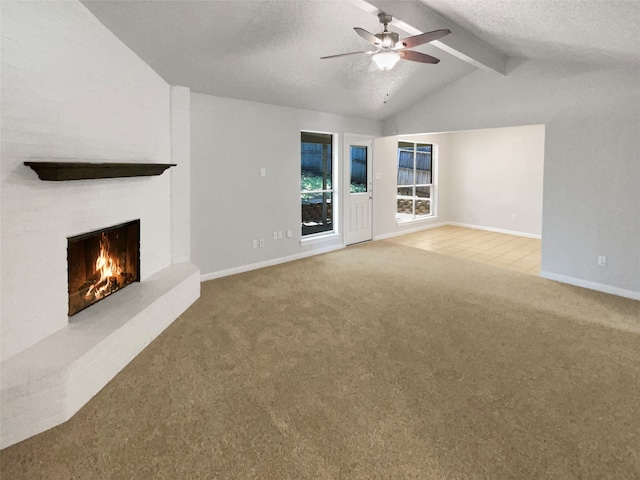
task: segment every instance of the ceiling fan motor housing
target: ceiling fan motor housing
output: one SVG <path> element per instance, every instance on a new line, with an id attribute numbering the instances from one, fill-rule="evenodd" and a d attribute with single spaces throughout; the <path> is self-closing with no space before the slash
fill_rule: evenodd
<path id="1" fill-rule="evenodd" d="M 388 32 L 386 31 L 375 35 L 380 41 L 380 46 L 384 48 L 392 48 L 398 43 L 399 39 L 399 35 L 394 32 Z"/>
<path id="2" fill-rule="evenodd" d="M 392 16 L 388 14 L 384 13 L 380 13 L 378 16 L 380 23 L 384 25 L 384 31 L 375 35 L 380 41 L 380 45 L 379 46 L 385 49 L 389 49 L 395 47 L 399 40 L 399 35 L 394 32 L 389 32 L 387 29 L 388 24 L 392 22 Z"/>

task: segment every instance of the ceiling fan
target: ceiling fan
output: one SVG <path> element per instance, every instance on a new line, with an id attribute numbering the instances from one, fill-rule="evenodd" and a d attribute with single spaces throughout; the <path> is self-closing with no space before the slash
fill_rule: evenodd
<path id="1" fill-rule="evenodd" d="M 422 63 L 437 64 L 440 60 L 432 56 L 407 49 L 431 42 L 451 33 L 449 29 L 441 29 L 401 39 L 397 33 L 388 31 L 387 27 L 392 20 L 392 16 L 381 12 L 378 16 L 380 23 L 384 25 L 384 31 L 375 35 L 359 27 L 353 27 L 357 34 L 373 45 L 374 50 L 352 52 L 322 57 L 320 59 L 326 59 L 359 54 L 373 55 L 372 59 L 376 65 L 381 70 L 389 70 L 394 67 L 400 59 L 408 60 Z"/>

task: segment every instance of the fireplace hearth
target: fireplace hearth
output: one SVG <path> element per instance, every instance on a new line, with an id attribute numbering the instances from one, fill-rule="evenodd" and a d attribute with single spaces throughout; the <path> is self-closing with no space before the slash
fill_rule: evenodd
<path id="1" fill-rule="evenodd" d="M 68 262 L 68 288 L 69 306 L 68 313 L 70 317 L 108 296 L 124 288 L 131 283 L 139 281 L 140 219 L 126 223 L 68 238 L 67 258 Z"/>

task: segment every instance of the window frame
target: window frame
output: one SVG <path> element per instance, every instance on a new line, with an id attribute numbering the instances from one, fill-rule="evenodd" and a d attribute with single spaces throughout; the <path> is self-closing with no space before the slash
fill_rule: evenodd
<path id="1" fill-rule="evenodd" d="M 432 218 L 436 216 L 436 183 L 435 179 L 436 171 L 436 166 L 435 149 L 433 144 L 419 141 L 398 139 L 397 143 L 396 156 L 396 219 L 397 223 L 414 222 Z M 402 144 L 412 144 L 413 172 L 413 182 L 411 185 L 407 184 L 399 184 L 400 154 Z M 418 147 L 430 147 L 430 179 L 431 183 L 417 183 L 418 174 L 417 161 Z M 419 198 L 427 198 L 429 202 L 429 214 L 416 214 L 416 205 Z M 402 213 L 398 212 L 398 200 L 412 200 L 412 209 L 411 213 Z M 429 197 L 419 197 L 416 195 L 417 189 L 424 187 L 429 188 Z M 411 195 L 399 195 L 398 191 L 402 188 L 411 188 Z"/>
<path id="2" fill-rule="evenodd" d="M 300 194 L 301 216 L 300 224 L 301 240 L 304 243 L 313 243 L 314 240 L 320 240 L 337 235 L 338 231 L 337 226 L 337 215 L 338 211 L 336 198 L 338 190 L 337 181 L 338 181 L 337 166 L 337 135 L 331 132 L 327 132 L 308 130 L 301 130 L 299 138 L 300 158 L 299 157 L 300 173 L 300 179 L 302 179 L 302 147 L 303 143 L 323 143 L 321 142 L 304 142 L 305 134 L 309 137 L 318 136 L 328 136 L 330 139 L 330 154 L 328 158 L 330 162 L 330 188 L 326 188 L 310 190 L 304 190 L 300 187 Z M 304 229 L 302 209 L 303 205 L 302 194 L 330 194 L 330 199 L 331 213 L 329 218 L 331 221 L 331 229 L 305 233 Z"/>

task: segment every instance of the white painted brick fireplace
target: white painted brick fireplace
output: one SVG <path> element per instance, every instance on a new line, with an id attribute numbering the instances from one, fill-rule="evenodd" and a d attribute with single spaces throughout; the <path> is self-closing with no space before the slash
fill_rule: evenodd
<path id="1" fill-rule="evenodd" d="M 189 89 L 169 86 L 95 18 L 80 2 L 4 2 L 0 2 L 2 25 L 2 130 L 0 264 L 1 401 L 0 448 L 7 446 L 66 421 L 189 306 L 200 294 L 200 272 L 190 261 L 189 214 L 190 196 Z M 72 317 L 67 317 L 67 237 L 140 218 L 140 280 Z M 26 161 L 173 163 L 178 165 L 159 176 L 53 182 L 39 180 L 35 173 L 22 164 Z"/>

